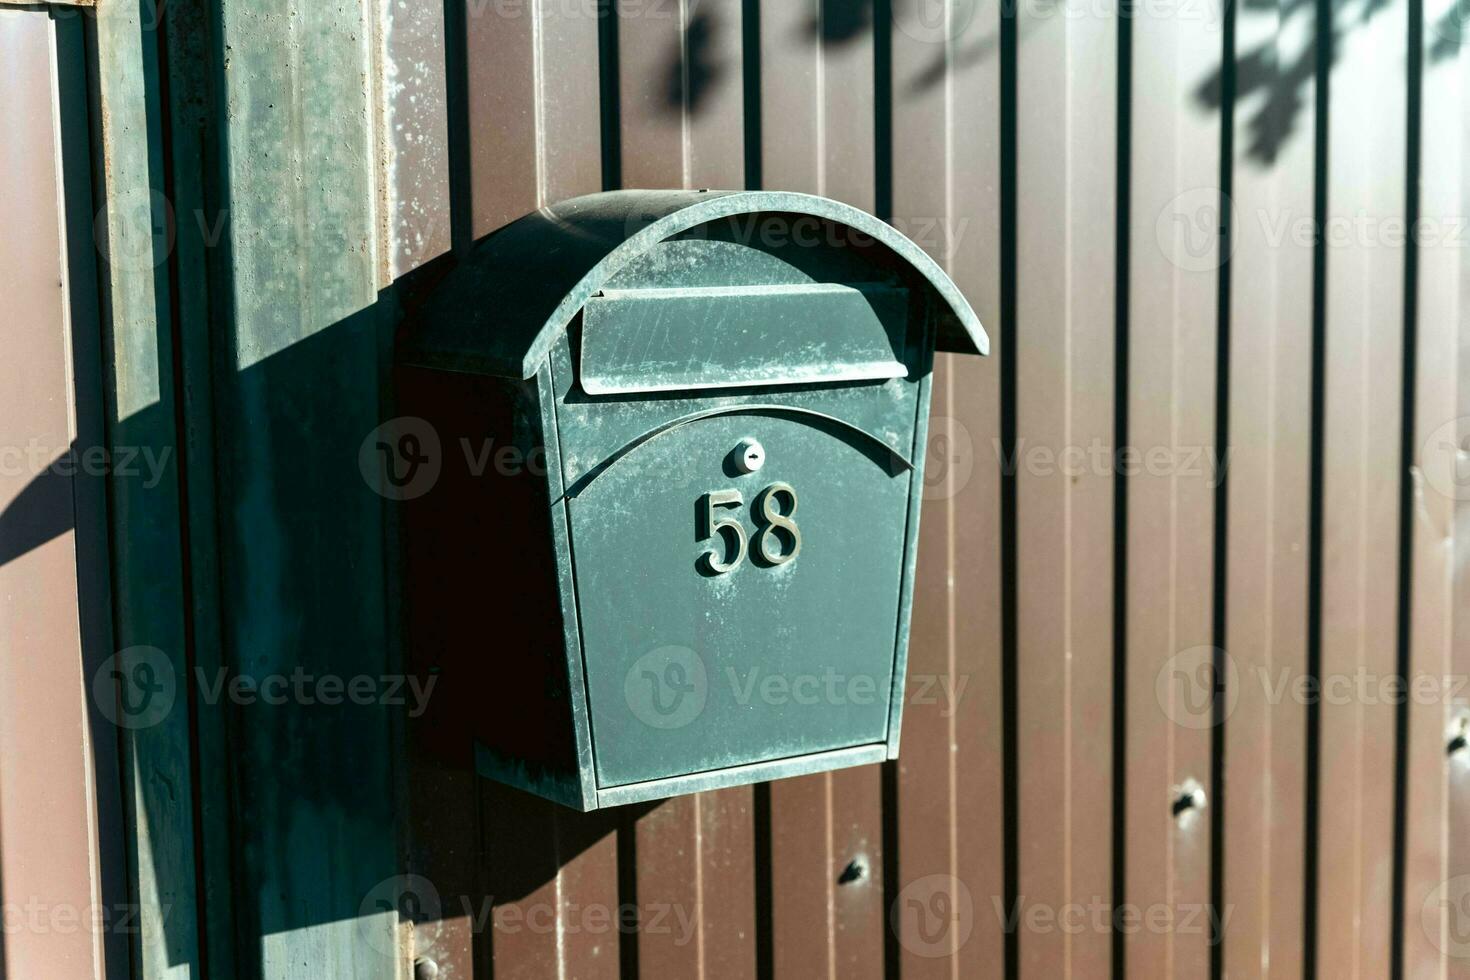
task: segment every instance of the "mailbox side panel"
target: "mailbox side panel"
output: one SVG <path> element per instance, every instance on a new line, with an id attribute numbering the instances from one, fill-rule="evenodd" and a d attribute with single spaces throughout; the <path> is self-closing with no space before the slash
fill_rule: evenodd
<path id="1" fill-rule="evenodd" d="M 887 742 L 887 759 L 898 759 L 904 701 L 917 565 L 921 507 L 923 499 L 933 378 L 933 362 L 932 345 L 935 328 L 932 311 L 926 305 L 923 316 L 925 342 L 921 349 L 918 387 L 918 399 L 911 457 L 914 467 L 911 477 L 900 589 L 897 634 Z"/>
<path id="2" fill-rule="evenodd" d="M 563 612 L 563 589 L 571 587 L 560 544 L 566 537 L 558 487 L 555 432 L 544 425 L 539 381 L 518 381 L 406 368 L 399 372 L 401 424 L 418 435 L 426 456 L 438 456 L 440 471 L 430 485 L 402 503 L 405 562 L 413 591 L 405 597 L 408 659 L 412 671 L 436 680 L 437 691 L 424 717 L 412 727 L 422 750 L 442 755 L 455 766 L 469 766 L 472 747 L 480 774 L 574 808 L 586 808 L 576 716 L 581 701 L 580 676 L 571 677 L 566 642 L 576 631 Z"/>

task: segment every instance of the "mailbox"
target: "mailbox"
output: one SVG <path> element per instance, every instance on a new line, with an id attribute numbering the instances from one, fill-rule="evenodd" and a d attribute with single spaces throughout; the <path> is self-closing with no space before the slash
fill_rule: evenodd
<path id="1" fill-rule="evenodd" d="M 438 453 L 433 484 L 402 502 L 406 630 L 412 663 L 440 673 L 432 731 L 471 743 L 481 775 L 583 810 L 896 758 L 898 748 L 934 350 L 986 354 L 988 341 L 973 311 L 937 264 L 894 228 L 859 210 L 815 196 L 767 192 L 627 191 L 585 196 L 530 214 L 482 241 L 410 308 L 398 345 L 398 423 L 420 429 L 419 454 Z"/>

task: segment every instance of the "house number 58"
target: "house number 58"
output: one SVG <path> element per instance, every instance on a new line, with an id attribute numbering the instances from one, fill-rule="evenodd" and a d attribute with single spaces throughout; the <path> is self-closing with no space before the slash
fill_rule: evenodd
<path id="1" fill-rule="evenodd" d="M 752 517 L 759 526 L 754 539 L 754 545 L 759 561 L 770 566 L 783 565 L 795 559 L 801 550 L 801 535 L 794 518 L 798 505 L 797 493 L 789 484 L 778 482 L 767 487 L 755 497 Z M 724 537 L 727 548 L 707 550 L 701 558 L 712 573 L 722 574 L 735 570 L 745 559 L 750 545 L 745 528 L 734 513 L 719 508 L 739 509 L 744 502 L 741 492 L 734 489 L 707 492 L 701 510 L 705 532 L 700 538 Z M 785 498 L 785 511 L 778 498 Z M 732 552 L 733 556 L 726 560 L 723 556 Z"/>

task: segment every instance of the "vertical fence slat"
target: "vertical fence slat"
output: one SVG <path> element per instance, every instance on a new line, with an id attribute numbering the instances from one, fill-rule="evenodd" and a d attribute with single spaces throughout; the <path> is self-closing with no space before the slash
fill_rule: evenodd
<path id="1" fill-rule="evenodd" d="M 1140 8 L 1132 20 L 1133 77 L 1129 297 L 1128 453 L 1122 460 L 1128 488 L 1128 557 L 1126 655 L 1128 659 L 1125 901 L 1134 920 L 1124 922 L 1128 975 L 1198 977 L 1210 969 L 1205 911 L 1210 895 L 1210 807 L 1219 802 L 1202 798 L 1211 783 L 1211 729 L 1190 723 L 1206 706 L 1213 687 L 1199 673 L 1209 667 L 1212 635 L 1214 481 L 1209 464 L 1215 437 L 1219 114 L 1194 100 L 1198 86 L 1220 70 L 1220 27 L 1182 5 Z M 1196 806 L 1174 813 L 1182 797 L 1197 785 Z"/>
<path id="2" fill-rule="evenodd" d="M 1004 975 L 1004 883 L 1002 719 L 1000 473 L 999 461 L 1001 328 L 1000 311 L 1000 5 L 947 3 L 939 20 L 934 9 L 904 2 L 892 6 L 892 166 L 893 222 L 946 266 L 985 324 L 993 346 L 989 360 L 940 355 L 936 360 L 902 741 L 896 781 L 896 881 L 888 883 L 900 973 L 905 977 L 998 977 Z M 946 904 L 958 915 L 947 923 L 935 913 Z"/>
<path id="3" fill-rule="evenodd" d="M 744 182 L 744 122 L 741 7 L 738 0 L 683 0 L 640 8 L 619 18 L 617 56 L 622 177 L 626 187 L 742 187 Z M 635 818 L 636 891 L 644 919 L 660 916 L 657 930 L 641 929 L 637 935 L 639 972 L 651 976 L 754 976 L 756 915 L 752 789 L 744 786 L 670 800 Z"/>
<path id="4" fill-rule="evenodd" d="M 480 0 L 465 0 L 465 42 L 467 51 L 470 184 L 474 239 L 479 239 L 537 207 L 540 197 L 537 149 L 537 103 L 534 17 L 532 4 L 506 5 Z"/>
<path id="5" fill-rule="evenodd" d="M 1228 794 L 1223 802 L 1223 914 L 1229 913 L 1223 955 L 1225 972 L 1232 977 L 1289 977 L 1301 974 L 1306 766 L 1306 707 L 1294 693 L 1306 673 L 1312 374 L 1312 248 L 1301 233 L 1312 217 L 1314 160 L 1312 67 L 1315 52 L 1309 30 L 1285 34 L 1286 6 L 1237 7 L 1235 61 L 1239 89 L 1233 124 L 1232 196 L 1234 202 L 1230 275 L 1230 368 L 1226 651 L 1224 730 Z M 1289 95 L 1299 108 L 1289 127 L 1273 123 L 1273 102 Z M 1219 81 L 1201 95 L 1218 104 Z"/>
<path id="6" fill-rule="evenodd" d="M 1463 245 L 1467 160 L 1463 121 L 1467 106 L 1466 52 L 1458 42 L 1462 13 L 1451 3 L 1424 3 L 1419 138 L 1421 231 L 1408 245 L 1417 249 L 1416 318 L 1416 386 L 1410 407 L 1414 414 L 1409 528 L 1412 546 L 1405 832 L 1402 976 L 1413 979 L 1465 974 L 1470 948 L 1465 900 L 1470 889 L 1470 788 L 1470 752 L 1450 746 L 1470 708 L 1459 678 L 1467 677 L 1467 548 L 1470 511 L 1464 461 L 1456 457 L 1470 433 L 1465 417 L 1470 403 L 1464 294 L 1465 257 Z"/>
<path id="7" fill-rule="evenodd" d="M 73 352 L 100 365 L 96 312 L 70 306 L 71 289 L 96 291 L 96 281 L 71 281 L 94 270 L 68 267 L 68 208 L 80 188 L 67 188 L 58 132 L 73 125 L 60 116 L 78 109 L 63 96 L 60 73 L 81 72 L 81 63 L 58 61 L 59 32 L 81 32 L 77 23 L 53 22 L 44 12 L 0 9 L 0 62 L 6 66 L 7 98 L 0 112 L 6 142 L 0 148 L 0 167 L 8 178 L 0 194 L 0 291 L 7 299 L 6 355 L 0 362 L 0 444 L 7 451 L 0 482 L 0 739 L 6 756 L 0 777 L 0 899 L 8 919 L 0 939 L 0 974 L 105 977 L 104 945 L 118 945 L 91 927 L 88 913 L 98 901 L 119 898 L 103 892 L 98 873 L 98 806 L 116 808 L 118 801 L 95 795 L 99 789 L 117 791 L 116 782 L 99 786 L 92 765 L 115 767 L 115 757 L 95 756 L 93 741 L 117 751 L 108 732 L 88 733 L 113 707 L 93 716 L 93 676 L 84 645 L 106 597 L 92 594 L 80 577 L 95 535 L 107 536 L 84 504 L 86 473 L 67 469 L 67 453 L 75 464 L 98 438 L 86 418 L 101 415 L 100 391 L 81 388 L 96 372 L 74 378 Z M 126 964 L 126 948 L 106 954 Z M 149 928 L 160 925 L 149 907 Z"/>
<path id="8" fill-rule="evenodd" d="M 1111 966 L 1111 826 L 1105 818 L 1112 806 L 1112 658 L 1114 333 L 1108 318 L 1115 305 L 1116 18 L 1110 9 L 1090 8 L 1083 17 L 1025 4 L 1018 13 L 1017 284 L 1017 444 L 1013 461 L 1018 487 L 1017 759 L 1021 968 L 1023 977 L 1106 976 Z M 1026 928 L 1032 908 L 1047 914 L 1036 928 Z"/>
<path id="9" fill-rule="evenodd" d="M 834 2 L 794 3 L 766 0 L 760 4 L 761 104 L 766 136 L 761 151 L 765 189 L 795 190 L 832 197 L 871 212 L 875 201 L 872 23 L 862 20 L 859 5 Z"/>
<path id="10" fill-rule="evenodd" d="M 765 137 L 761 152 L 764 188 L 823 194 L 870 211 L 875 206 L 872 25 L 853 20 L 851 5 L 766 2 L 760 4 L 761 107 Z M 846 866 L 882 839 L 880 768 L 862 768 L 779 781 L 771 785 L 771 874 L 774 965 L 778 976 L 805 975 L 818 963 L 857 976 L 882 974 L 883 940 L 881 930 L 865 928 L 882 920 L 881 867 L 870 866 L 868 875 L 842 885 L 837 882 Z M 831 19 L 836 12 L 844 19 L 841 26 Z"/>
<path id="11" fill-rule="evenodd" d="M 439 885 L 444 918 L 430 930 L 441 975 L 472 976 L 477 965 L 497 976 L 616 976 L 619 968 L 618 872 L 615 821 L 605 813 L 580 814 L 479 778 L 468 765 L 448 772 L 426 760 L 412 778 L 422 779 L 415 837 L 424 875 Z M 481 237 L 540 206 L 601 189 L 602 174 L 597 4 L 502 4 L 466 0 L 465 35 L 468 93 L 470 184 L 474 236 Z M 433 843 L 436 837 L 466 838 L 478 820 L 479 861 L 467 860 L 462 848 Z"/>
<path id="12" fill-rule="evenodd" d="M 391 179 L 388 215 L 389 269 L 393 279 L 450 250 L 448 131 L 445 105 L 447 89 L 443 0 L 384 0 L 384 101 L 385 135 Z"/>
<path id="13" fill-rule="evenodd" d="M 133 938 L 135 962 L 142 977 L 165 976 L 186 964 L 197 965 L 199 953 L 194 831 L 189 631 L 182 546 L 183 522 L 175 413 L 181 395 L 175 384 L 167 253 L 172 244 L 155 240 L 152 226 L 175 202 L 164 201 L 156 19 L 126 5 L 109 9 L 95 21 L 95 158 L 108 161 L 98 172 L 98 196 L 107 202 L 100 237 L 106 244 L 100 257 L 106 354 L 107 442 L 114 455 L 145 447 L 167 462 L 155 486 L 110 475 L 114 636 L 123 677 L 138 677 L 138 654 L 153 662 L 148 666 L 175 683 L 176 702 L 154 725 L 124 721 L 122 778 L 129 809 L 128 870 L 131 902 L 137 902 L 143 926 Z M 122 696 L 142 694 L 124 681 Z"/>
<path id="14" fill-rule="evenodd" d="M 619 18 L 618 55 L 623 183 L 628 188 L 693 187 L 738 188 L 744 185 L 742 24 L 740 0 L 684 0 L 641 7 L 636 15 Z"/>
<path id="15" fill-rule="evenodd" d="M 384 604 L 384 504 L 365 484 L 351 451 L 380 421 L 385 347 L 380 337 L 379 110 L 375 100 L 374 6 L 361 2 L 326 5 L 291 0 L 222 1 L 209 10 L 229 62 L 216 64 L 217 136 L 226 173 L 217 188 L 228 214 L 215 308 L 228 311 L 226 322 L 209 324 L 220 341 L 212 378 L 216 394 L 220 612 L 225 665 L 246 678 L 381 676 L 394 669 Z M 374 887 L 398 869 L 390 709 L 381 703 L 332 709 L 290 697 L 281 705 L 258 700 L 217 706 L 233 719 L 228 757 L 203 764 L 230 766 L 236 783 L 235 918 L 244 974 L 288 972 L 306 961 L 322 975 L 372 974 L 396 968 L 396 918 L 389 909 L 363 909 Z"/>
<path id="16" fill-rule="evenodd" d="M 1364 17 L 1348 7 L 1335 10 L 1333 66 L 1330 77 L 1326 229 L 1326 350 L 1321 622 L 1320 803 L 1314 845 L 1322 856 L 1317 884 L 1317 960 L 1320 976 L 1375 977 L 1388 973 L 1393 877 L 1394 790 L 1396 707 L 1377 694 L 1397 670 L 1399 506 L 1402 403 L 1404 249 L 1383 247 L 1383 219 L 1402 219 L 1405 203 L 1405 119 L 1406 3 L 1391 0 Z"/>
<path id="17" fill-rule="evenodd" d="M 551 808 L 512 790 L 483 783 L 473 769 L 472 745 L 445 754 L 436 726 L 443 699 L 409 725 L 410 766 L 406 777 L 410 807 L 409 872 L 422 876 L 435 888 L 440 906 L 438 918 L 415 928 L 415 954 L 432 959 L 446 976 L 474 976 L 478 961 L 499 976 L 541 970 L 553 976 L 557 959 L 544 931 L 524 926 L 528 906 L 555 907 L 556 852 Z M 534 12 L 525 4 L 509 17 L 503 5 L 473 0 L 455 0 L 463 4 L 463 19 L 445 17 L 446 23 L 463 24 L 463 37 L 446 36 L 446 45 L 462 45 L 468 85 L 465 107 L 469 165 L 468 184 L 452 190 L 469 196 L 469 207 L 451 201 L 450 212 L 472 213 L 472 235 L 477 240 L 539 205 Z M 410 632 L 408 660 L 416 673 L 425 670 Z"/>

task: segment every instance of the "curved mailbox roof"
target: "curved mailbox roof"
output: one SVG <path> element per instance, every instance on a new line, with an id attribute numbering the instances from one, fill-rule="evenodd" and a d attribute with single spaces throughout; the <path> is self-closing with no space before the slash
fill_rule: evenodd
<path id="1" fill-rule="evenodd" d="M 436 286 L 416 316 L 417 326 L 401 352 L 407 363 L 514 378 L 532 377 L 557 339 L 592 295 L 633 259 L 671 237 L 716 220 L 746 214 L 773 213 L 809 215 L 841 224 L 887 248 L 927 282 L 937 299 L 941 314 L 936 348 L 953 352 L 988 354 L 988 337 L 973 310 L 948 275 L 917 245 L 889 225 L 860 210 L 819 196 L 782 192 L 632 190 L 607 192 L 576 198 L 533 212 L 478 243 L 468 257 Z"/>

